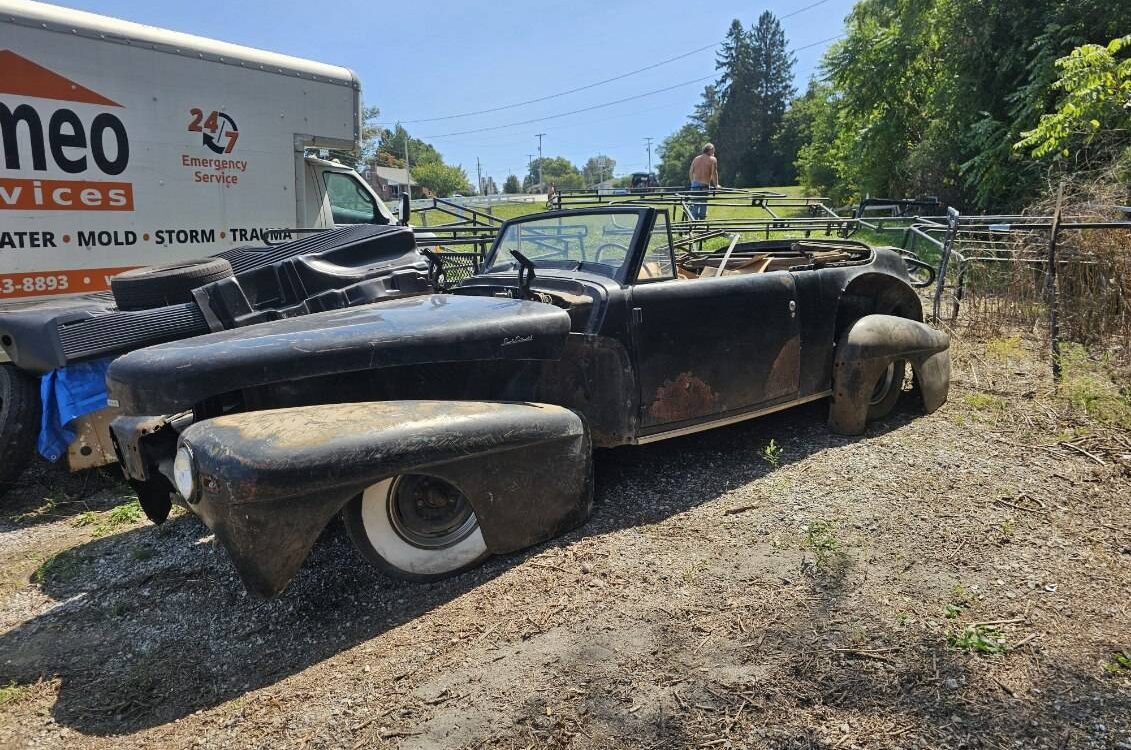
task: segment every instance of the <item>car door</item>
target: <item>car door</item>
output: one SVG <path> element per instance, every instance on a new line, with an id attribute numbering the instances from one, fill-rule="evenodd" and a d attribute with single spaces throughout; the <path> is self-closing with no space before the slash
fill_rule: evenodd
<path id="1" fill-rule="evenodd" d="M 638 279 L 631 289 L 631 313 L 633 344 L 639 387 L 641 432 L 646 435 L 728 416 L 795 399 L 799 388 L 800 346 L 795 284 L 789 271 L 691 279 Z"/>

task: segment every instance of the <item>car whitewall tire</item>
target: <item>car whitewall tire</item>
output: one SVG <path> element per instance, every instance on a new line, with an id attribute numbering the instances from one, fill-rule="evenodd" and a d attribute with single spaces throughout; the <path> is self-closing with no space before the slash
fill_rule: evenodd
<path id="1" fill-rule="evenodd" d="M 457 488 L 442 480 L 421 475 L 402 475 L 374 483 L 347 506 L 343 514 L 348 533 L 362 556 L 385 571 L 397 577 L 420 580 L 443 578 L 475 566 L 489 555 L 476 517 L 468 501 Z"/>

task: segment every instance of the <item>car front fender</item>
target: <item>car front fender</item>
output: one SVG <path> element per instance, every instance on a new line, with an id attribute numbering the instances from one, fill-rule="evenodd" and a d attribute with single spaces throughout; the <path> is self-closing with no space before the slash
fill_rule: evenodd
<path id="1" fill-rule="evenodd" d="M 214 532 L 231 557 L 244 584 L 251 592 L 268 598 L 282 591 L 299 569 L 320 533 L 345 504 L 375 482 L 400 474 L 419 473 L 440 477 L 461 489 L 474 508 L 489 552 L 507 553 L 544 541 L 586 521 L 592 506 L 592 453 L 588 430 L 579 415 L 561 407 L 529 403 L 396 401 L 313 406 L 236 414 L 195 423 L 183 431 L 179 444 L 191 452 L 195 480 L 188 504 Z"/>
<path id="2" fill-rule="evenodd" d="M 911 364 L 925 412 L 930 413 L 939 408 L 948 398 L 951 371 L 948 335 L 921 322 L 889 315 L 867 315 L 856 321 L 837 343 L 833 377 L 833 395 L 829 419 L 830 429 L 841 434 L 854 435 L 864 433 L 870 401 L 874 386 L 885 369 L 892 361 L 905 360 Z"/>

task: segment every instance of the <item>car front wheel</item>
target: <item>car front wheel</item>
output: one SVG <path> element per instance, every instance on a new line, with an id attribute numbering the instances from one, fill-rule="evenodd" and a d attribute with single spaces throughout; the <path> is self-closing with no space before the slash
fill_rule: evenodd
<path id="1" fill-rule="evenodd" d="M 902 360 L 894 360 L 881 373 L 876 382 L 869 400 L 867 419 L 871 421 L 885 418 L 894 411 L 901 394 L 906 371 L 906 362 Z"/>
<path id="2" fill-rule="evenodd" d="M 432 580 L 450 576 L 477 565 L 489 555 L 474 510 L 465 495 L 448 481 L 426 475 L 401 475 L 375 483 L 346 506 L 343 516 L 349 536 L 363 557 L 387 573 L 400 578 L 416 580 Z"/>

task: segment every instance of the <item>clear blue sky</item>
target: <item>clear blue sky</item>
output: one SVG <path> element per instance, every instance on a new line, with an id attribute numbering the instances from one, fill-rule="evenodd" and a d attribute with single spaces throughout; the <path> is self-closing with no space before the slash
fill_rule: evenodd
<path id="1" fill-rule="evenodd" d="M 383 122 L 403 121 L 411 133 L 433 143 L 449 163 L 462 164 L 474 184 L 476 157 L 500 186 L 507 173 L 524 174 L 528 155 L 537 153 L 536 133 L 545 132 L 544 156 L 564 156 L 580 166 L 589 157 L 603 152 L 616 160 L 617 175 L 646 169 L 645 137 L 652 136 L 654 146 L 684 123 L 706 81 L 593 111 L 481 133 L 449 134 L 529 120 L 593 106 L 713 75 L 715 50 L 706 50 L 675 62 L 604 85 L 530 105 L 472 117 L 413 123 L 408 121 L 478 111 L 554 94 L 626 73 L 721 40 L 734 17 L 749 26 L 765 8 L 782 18 L 819 0 L 770 0 L 764 3 L 717 0 L 711 4 L 671 0 L 569 0 L 565 2 L 459 2 L 452 0 L 405 2 L 277 0 L 203 4 L 174 0 L 60 0 L 62 5 L 347 67 L 359 73 L 366 103 L 380 106 Z M 791 49 L 798 49 L 841 33 L 853 0 L 827 0 L 782 21 Z M 828 42 L 797 51 L 797 87 L 802 90 Z"/>

